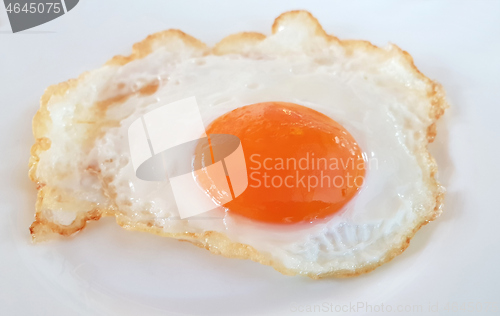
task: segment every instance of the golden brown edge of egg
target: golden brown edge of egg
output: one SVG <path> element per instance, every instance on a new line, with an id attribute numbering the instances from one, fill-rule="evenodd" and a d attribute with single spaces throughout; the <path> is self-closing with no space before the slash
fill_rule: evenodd
<path id="1" fill-rule="evenodd" d="M 432 122 L 427 129 L 426 141 L 420 147 L 420 151 L 414 154 L 422 158 L 419 162 L 424 174 L 427 186 L 433 192 L 434 202 L 430 201 L 426 215 L 422 216 L 412 231 L 402 238 L 400 244 L 389 250 L 380 261 L 351 270 L 336 270 L 321 274 L 310 273 L 288 269 L 279 262 L 272 261 L 249 245 L 233 242 L 223 234 L 215 231 L 208 231 L 201 234 L 189 233 L 166 233 L 159 227 L 140 223 L 132 225 L 123 215 L 119 215 L 113 206 L 106 208 L 87 202 L 78 201 L 79 208 L 89 210 L 77 213 L 77 217 L 71 225 L 65 226 L 52 222 L 44 216 L 42 209 L 44 200 L 56 199 L 70 202 L 76 200 L 71 195 L 38 180 L 36 176 L 36 171 L 40 153 L 49 149 L 52 143 L 47 136 L 52 124 L 47 105 L 51 97 L 61 97 L 68 91 L 76 87 L 86 74 L 82 74 L 77 78 L 48 87 L 41 98 L 40 107 L 33 120 L 33 133 L 36 141 L 32 147 L 29 163 L 29 178 L 36 183 L 38 192 L 37 196 L 35 220 L 30 227 L 33 242 L 45 240 L 50 235 L 58 234 L 64 236 L 69 236 L 83 229 L 90 220 L 98 220 L 103 216 L 116 216 L 117 223 L 126 229 L 153 233 L 162 236 L 175 238 L 182 241 L 188 241 L 197 246 L 229 258 L 248 259 L 269 266 L 286 275 L 306 275 L 314 279 L 329 277 L 353 277 L 369 272 L 400 254 L 408 247 L 411 239 L 420 228 L 440 215 L 445 191 L 436 179 L 437 166 L 426 146 L 433 141 L 436 135 L 436 122 L 448 106 L 442 86 L 423 75 L 416 67 L 411 56 L 395 45 L 391 51 L 380 48 L 367 41 L 359 40 L 340 40 L 336 37 L 327 34 L 317 20 L 308 11 L 287 11 L 276 18 L 272 27 L 272 34 L 277 32 L 280 24 L 289 20 L 298 20 L 306 26 L 314 28 L 316 36 L 321 36 L 342 46 L 348 55 L 358 49 L 392 57 L 402 57 L 407 70 L 426 83 L 428 87 L 428 98 L 431 105 L 429 116 Z M 208 48 L 204 43 L 179 30 L 172 29 L 150 35 L 142 41 L 133 45 L 132 52 L 129 56 L 118 55 L 109 60 L 105 65 L 124 65 L 134 60 L 143 58 L 152 52 L 157 46 L 165 46 L 179 40 L 183 41 L 186 46 L 202 51 L 207 55 L 241 54 L 245 55 L 250 48 L 266 38 L 262 33 L 246 32 L 230 35 L 222 40 L 212 48 Z"/>

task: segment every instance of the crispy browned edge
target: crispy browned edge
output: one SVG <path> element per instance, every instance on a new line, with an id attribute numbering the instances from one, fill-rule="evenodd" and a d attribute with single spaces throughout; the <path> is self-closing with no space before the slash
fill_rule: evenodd
<path id="1" fill-rule="evenodd" d="M 436 179 L 437 167 L 434 159 L 429 152 L 426 145 L 422 150 L 421 154 L 427 164 L 421 167 L 425 170 L 430 169 L 430 181 L 429 186 L 433 189 L 435 202 L 434 206 L 407 236 L 402 239 L 400 244 L 387 252 L 383 259 L 373 264 L 364 266 L 355 270 L 338 270 L 321 274 L 317 274 L 291 270 L 261 254 L 251 246 L 233 242 L 222 233 L 210 231 L 201 234 L 189 233 L 181 233 L 177 234 L 165 233 L 161 228 L 143 224 L 136 224 L 131 226 L 126 218 L 116 214 L 117 223 L 127 229 L 148 232 L 189 242 L 215 253 L 231 258 L 248 259 L 270 266 L 283 274 L 290 275 L 303 274 L 315 279 L 327 277 L 351 277 L 366 273 L 391 260 L 406 249 L 409 245 L 411 239 L 420 228 L 440 215 L 445 191 Z M 94 207 L 84 215 L 80 216 L 70 226 L 61 226 L 50 222 L 42 216 L 40 206 L 45 196 L 47 187 L 36 178 L 36 170 L 40 153 L 50 148 L 50 139 L 46 138 L 46 133 L 50 127 L 51 121 L 47 108 L 47 104 L 51 97 L 64 95 L 68 91 L 77 86 L 79 82 L 85 76 L 85 72 L 77 79 L 71 79 L 65 82 L 48 87 L 41 98 L 40 107 L 33 120 L 33 131 L 36 142 L 32 147 L 29 165 L 29 176 L 37 185 L 38 195 L 37 199 L 35 220 L 30 229 L 34 241 L 48 233 L 55 233 L 66 236 L 70 235 L 84 228 L 88 220 L 97 220 L 102 216 L 110 216 L 115 215 L 113 211 Z M 110 65 L 124 65 L 136 59 L 143 58 L 153 51 L 155 44 L 174 39 L 181 40 L 187 45 L 199 50 L 206 50 L 207 46 L 200 41 L 178 30 L 168 30 L 150 35 L 142 41 L 133 45 L 132 55 L 126 56 L 115 56 L 105 64 Z M 272 33 L 276 33 L 281 22 L 288 19 L 300 19 L 314 29 L 316 35 L 322 36 L 329 41 L 334 41 L 343 46 L 347 53 L 357 50 L 365 50 L 388 55 L 387 51 L 374 45 L 367 41 L 355 40 L 341 40 L 326 33 L 317 20 L 309 12 L 299 10 L 282 13 L 275 21 L 272 27 Z M 398 54 L 406 60 L 408 69 L 427 84 L 429 88 L 428 97 L 432 105 L 429 115 L 433 122 L 427 129 L 427 139 L 428 143 L 432 142 L 436 135 L 436 122 L 448 106 L 442 86 L 423 75 L 416 67 L 411 56 L 406 52 L 394 45 Z M 245 54 L 245 50 L 266 38 L 262 33 L 245 32 L 228 36 L 215 45 L 209 53 L 220 55 L 235 53 Z"/>

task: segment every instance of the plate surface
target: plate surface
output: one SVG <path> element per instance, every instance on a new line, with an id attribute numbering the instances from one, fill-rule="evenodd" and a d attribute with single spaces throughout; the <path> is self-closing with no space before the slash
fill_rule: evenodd
<path id="1" fill-rule="evenodd" d="M 328 1 L 178 1 L 109 1 L 85 0 L 60 18 L 21 33 L 11 34 L 5 9 L 0 8 L 0 97 L 2 109 L 0 139 L 3 154 L 0 167 L 0 315 L 249 315 L 328 314 L 357 315 L 366 313 L 416 315 L 422 313 L 440 315 L 497 315 L 494 310 L 500 311 L 499 232 L 500 206 L 498 156 L 500 81 L 500 1 Z M 124 231 L 109 218 L 90 224 L 82 233 L 70 238 L 37 245 L 31 245 L 28 229 L 34 214 L 35 188 L 26 175 L 29 152 L 32 143 L 31 120 L 38 107 L 38 100 L 47 86 L 75 77 L 84 71 L 98 67 L 115 54 L 128 54 L 133 43 L 154 32 L 170 28 L 178 28 L 211 45 L 227 35 L 241 31 L 256 31 L 269 34 L 274 17 L 290 9 L 307 9 L 317 17 L 327 32 L 342 38 L 365 39 L 382 46 L 391 41 L 411 53 L 418 68 L 429 77 L 443 83 L 452 107 L 440 122 L 436 142 L 430 147 L 440 166 L 439 178 L 448 190 L 444 213 L 438 220 L 422 228 L 402 255 L 371 273 L 352 279 L 332 279 L 316 281 L 301 277 L 288 277 L 253 262 L 222 258 L 189 244 L 142 233 Z"/>

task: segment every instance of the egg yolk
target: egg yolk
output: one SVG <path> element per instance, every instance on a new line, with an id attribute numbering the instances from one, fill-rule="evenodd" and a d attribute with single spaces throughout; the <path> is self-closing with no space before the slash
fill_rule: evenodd
<path id="1" fill-rule="evenodd" d="M 248 179 L 248 185 L 243 193 L 223 205 L 228 212 L 261 222 L 288 224 L 303 222 L 309 222 L 327 217 L 337 212 L 353 198 L 363 184 L 365 173 L 365 162 L 360 148 L 351 134 L 342 126 L 328 116 L 306 107 L 292 103 L 278 102 L 268 102 L 249 105 L 236 109 L 221 116 L 212 122 L 207 129 L 206 134 L 229 134 L 237 136 L 240 140 L 245 159 Z M 197 177 L 198 184 L 215 200 L 223 193 L 206 178 Z"/>

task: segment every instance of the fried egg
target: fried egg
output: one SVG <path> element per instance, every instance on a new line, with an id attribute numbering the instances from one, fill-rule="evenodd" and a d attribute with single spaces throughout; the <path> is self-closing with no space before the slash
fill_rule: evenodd
<path id="1" fill-rule="evenodd" d="M 417 71 L 410 56 L 395 45 L 379 48 L 365 41 L 341 40 L 326 34 L 314 17 L 306 11 L 291 11 L 276 18 L 270 37 L 255 33 L 241 33 L 229 36 L 212 48 L 176 29 L 157 33 L 134 45 L 131 56 L 116 56 L 101 68 L 85 73 L 78 78 L 48 88 L 41 100 L 41 107 L 34 119 L 33 128 L 36 142 L 31 151 L 30 174 L 38 189 L 35 221 L 30 228 L 33 239 L 38 242 L 53 234 L 70 235 L 84 228 L 87 221 L 115 215 L 118 224 L 128 229 L 143 231 L 187 241 L 227 257 L 248 259 L 271 266 L 284 274 L 309 276 L 313 278 L 354 276 L 374 269 L 403 251 L 417 230 L 440 214 L 444 189 L 436 180 L 437 166 L 426 147 L 435 137 L 435 123 L 447 106 L 442 87 Z M 170 181 L 146 181 L 137 177 L 131 158 L 128 130 L 133 122 L 160 106 L 195 96 L 207 134 L 232 134 L 241 139 L 248 175 L 248 188 L 228 203 L 218 199 L 224 192 L 203 175 L 196 178 L 200 191 L 214 200 L 214 209 L 205 214 L 181 219 Z M 200 156 L 198 147 L 193 153 L 193 163 Z"/>

